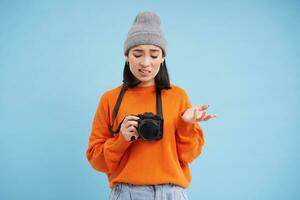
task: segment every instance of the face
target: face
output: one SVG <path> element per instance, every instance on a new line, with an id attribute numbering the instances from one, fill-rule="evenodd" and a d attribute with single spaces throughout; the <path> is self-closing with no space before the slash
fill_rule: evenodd
<path id="1" fill-rule="evenodd" d="M 129 51 L 128 56 L 126 56 L 126 59 L 129 63 L 130 69 L 132 73 L 135 77 L 137 79 L 141 82 L 138 86 L 142 87 L 146 86 L 150 86 L 155 84 L 155 77 L 159 71 L 161 63 L 163 63 L 164 59 L 161 48 L 157 46 L 153 45 L 141 45 L 133 47 Z"/>

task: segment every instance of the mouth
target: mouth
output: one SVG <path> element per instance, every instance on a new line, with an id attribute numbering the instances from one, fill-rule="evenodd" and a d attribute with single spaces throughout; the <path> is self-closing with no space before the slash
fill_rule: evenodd
<path id="1" fill-rule="evenodd" d="M 147 75 L 151 73 L 151 71 L 144 69 L 140 69 L 138 70 L 141 74 L 146 75 Z"/>

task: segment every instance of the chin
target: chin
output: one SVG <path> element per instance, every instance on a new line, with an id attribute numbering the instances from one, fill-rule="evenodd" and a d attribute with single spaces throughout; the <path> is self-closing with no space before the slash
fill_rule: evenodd
<path id="1" fill-rule="evenodd" d="M 148 82 L 153 80 L 154 78 L 145 77 L 141 77 L 140 76 L 139 81 L 144 82 Z"/>
<path id="2" fill-rule="evenodd" d="M 148 78 L 139 78 L 138 80 L 143 83 L 146 84 L 150 82 L 153 82 L 151 81 L 155 78 L 150 78 L 146 77 Z"/>

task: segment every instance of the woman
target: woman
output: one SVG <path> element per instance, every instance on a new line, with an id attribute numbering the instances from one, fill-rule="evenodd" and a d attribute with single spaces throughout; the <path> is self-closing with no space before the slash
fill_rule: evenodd
<path id="1" fill-rule="evenodd" d="M 126 59 L 123 76 L 123 84 L 103 94 L 95 114 L 87 151 L 87 158 L 93 168 L 107 174 L 111 188 L 110 199 L 148 199 L 187 199 L 186 190 L 191 180 L 189 165 L 200 153 L 204 143 L 203 132 L 198 123 L 216 117 L 216 115 L 206 113 L 207 105 L 192 107 L 184 90 L 177 86 L 170 84 L 165 60 L 167 43 L 161 30 L 159 16 L 152 12 L 140 12 L 136 17 L 124 44 L 124 54 Z"/>

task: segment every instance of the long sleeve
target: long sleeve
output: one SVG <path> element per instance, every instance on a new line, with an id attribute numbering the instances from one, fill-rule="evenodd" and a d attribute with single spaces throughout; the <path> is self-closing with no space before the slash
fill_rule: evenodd
<path id="1" fill-rule="evenodd" d="M 191 104 L 187 95 L 184 91 L 183 93 L 183 97 L 180 106 L 179 114 L 176 125 L 176 139 L 178 155 L 179 156 L 179 160 L 184 163 L 191 163 L 196 157 L 200 155 L 202 148 L 204 144 L 204 140 L 202 128 L 200 127 L 198 123 L 193 123 L 193 124 L 185 122 L 182 118 L 181 116 L 184 112 L 187 109 L 191 107 Z"/>
<path id="2" fill-rule="evenodd" d="M 124 153 L 131 143 L 125 140 L 123 136 L 120 134 L 113 136 L 109 133 L 108 129 L 110 120 L 109 119 L 110 114 L 109 111 L 109 105 L 106 99 L 105 95 L 103 95 L 97 108 L 94 118 L 91 133 L 89 138 L 89 142 L 86 154 L 88 160 L 91 165 L 95 170 L 107 173 L 110 173 L 117 168 L 120 161 Z"/>

